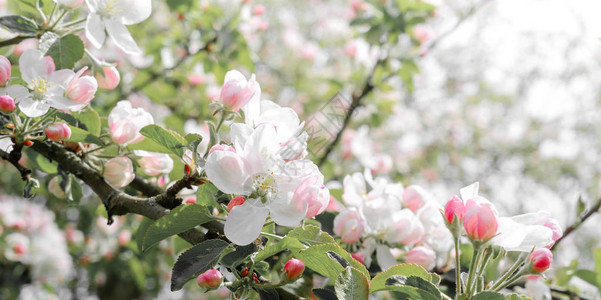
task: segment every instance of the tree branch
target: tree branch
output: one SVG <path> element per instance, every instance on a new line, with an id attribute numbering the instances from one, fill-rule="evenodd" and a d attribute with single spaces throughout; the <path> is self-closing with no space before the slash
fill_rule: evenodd
<path id="1" fill-rule="evenodd" d="M 0 158 L 1 158 L 11 163 L 19 172 L 23 181 L 27 181 L 32 171 L 18 163 L 21 156 L 21 150 L 22 146 L 20 147 L 19 148 L 16 144 L 10 153 L 8 153 L 2 150 L 0 150 Z"/>
<path id="2" fill-rule="evenodd" d="M 35 36 L 17 36 L 10 39 L 0 41 L 0 48 L 3 47 L 20 43 L 22 41 L 29 38 L 35 38 Z"/>
<path id="3" fill-rule="evenodd" d="M 595 213 L 598 212 L 601 207 L 601 199 L 599 199 L 585 214 L 578 217 L 576 221 L 565 230 L 563 234 L 554 244 L 551 248 L 552 252 L 554 250 L 561 241 L 574 231 L 584 222 L 589 218 Z"/>

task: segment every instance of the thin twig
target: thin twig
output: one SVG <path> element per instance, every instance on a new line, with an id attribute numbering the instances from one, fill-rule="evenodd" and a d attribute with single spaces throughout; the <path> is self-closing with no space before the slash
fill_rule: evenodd
<path id="1" fill-rule="evenodd" d="M 0 47 L 3 47 L 20 43 L 22 41 L 29 38 L 33 38 L 36 36 L 16 36 L 16 37 L 9 39 L 1 41 L 0 42 Z"/>
<path id="2" fill-rule="evenodd" d="M 555 243 L 551 248 L 552 252 L 554 250 L 561 241 L 574 231 L 584 222 L 589 218 L 595 213 L 598 212 L 601 207 L 601 199 L 599 199 L 594 206 L 590 208 L 585 214 L 578 217 L 576 221 L 565 230 L 562 236 Z"/>

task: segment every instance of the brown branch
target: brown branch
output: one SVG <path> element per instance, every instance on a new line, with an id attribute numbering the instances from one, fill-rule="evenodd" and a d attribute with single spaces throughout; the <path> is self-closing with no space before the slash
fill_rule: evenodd
<path id="1" fill-rule="evenodd" d="M 57 162 L 61 168 L 77 177 L 86 183 L 98 196 L 105 206 L 109 216 L 109 224 L 113 215 L 123 215 L 128 213 L 132 213 L 142 215 L 154 220 L 158 219 L 167 214 L 170 210 L 159 204 L 158 199 L 166 199 L 166 192 L 147 198 L 142 198 L 129 195 L 116 189 L 106 182 L 102 176 L 86 164 L 75 154 L 52 142 L 35 142 L 32 149 L 49 159 Z M 194 228 L 178 235 L 192 244 L 196 244 L 204 240 L 209 237 Z M 212 237 L 223 238 L 223 224 L 216 221 L 204 223 L 202 227 L 209 228 Z"/>
<path id="2" fill-rule="evenodd" d="M 28 181 L 29 177 L 32 172 L 31 170 L 19 164 L 20 156 L 21 158 L 21 154 L 22 144 L 20 147 L 16 145 L 15 145 L 10 153 L 8 153 L 2 150 L 0 150 L 0 158 L 1 158 L 7 161 L 13 165 L 19 172 L 23 181 Z"/>
<path id="3" fill-rule="evenodd" d="M 574 231 L 584 222 L 589 218 L 595 213 L 598 212 L 601 207 L 601 199 L 599 199 L 584 215 L 580 215 L 575 222 L 566 229 L 563 234 L 554 244 L 551 248 L 552 252 L 554 250 L 561 241 Z"/>
<path id="4" fill-rule="evenodd" d="M 10 39 L 0 41 L 0 48 L 3 47 L 20 43 L 22 41 L 29 38 L 35 38 L 35 36 L 17 36 Z"/>

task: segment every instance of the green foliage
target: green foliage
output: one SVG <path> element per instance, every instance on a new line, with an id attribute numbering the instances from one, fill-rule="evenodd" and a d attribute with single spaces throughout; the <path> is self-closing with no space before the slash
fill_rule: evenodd
<path id="1" fill-rule="evenodd" d="M 101 129 L 101 122 L 99 114 L 90 106 L 86 106 L 85 108 L 80 111 L 76 112 L 72 112 L 72 114 L 79 122 L 79 127 L 83 129 L 96 136 L 100 135 Z"/>
<path id="2" fill-rule="evenodd" d="M 154 222 L 153 220 L 146 217 L 144 217 L 140 223 L 136 232 L 134 236 L 135 241 L 136 239 L 137 248 L 140 254 L 141 253 L 142 253 L 144 238 L 145 234 L 148 229 Z"/>
<path id="3" fill-rule="evenodd" d="M 254 259 L 256 261 L 261 261 L 283 251 L 289 250 L 290 251 L 295 252 L 306 248 L 298 239 L 288 236 L 278 242 L 268 246 L 258 252 Z"/>
<path id="4" fill-rule="evenodd" d="M 157 220 L 151 225 L 149 226 L 144 235 L 144 239 L 142 245 L 142 252 L 146 251 L 160 241 L 166 238 L 180 233 L 215 219 L 205 206 L 194 204 L 186 204 L 177 207 L 164 216 Z"/>
<path id="5" fill-rule="evenodd" d="M 4 27 L 9 31 L 14 33 L 21 34 L 32 35 L 38 33 L 39 29 L 36 23 L 32 20 L 22 16 L 14 15 L 8 16 L 0 17 L 0 25 Z"/>
<path id="6" fill-rule="evenodd" d="M 183 157 L 184 150 L 187 144 L 185 139 L 180 135 L 176 132 L 171 130 L 162 128 L 161 126 L 152 124 L 144 127 L 140 131 L 140 133 L 148 138 L 161 145 L 168 149 L 172 153 L 173 153 L 179 157 Z"/>
<path id="7" fill-rule="evenodd" d="M 73 34 L 69 34 L 58 39 L 51 45 L 45 54 L 53 58 L 55 65 L 57 70 L 64 69 L 70 69 L 74 67 L 74 64 L 82 58 L 84 53 L 84 47 L 83 43 L 79 37 Z"/>
<path id="8" fill-rule="evenodd" d="M 98 138 L 98 137 L 87 131 L 71 125 L 68 125 L 71 130 L 71 135 L 69 139 L 66 139 L 66 141 L 75 142 L 90 143 L 98 145 L 104 145 L 104 142 Z"/>
<path id="9" fill-rule="evenodd" d="M 327 243 L 335 243 L 335 239 L 328 234 L 322 231 L 319 227 L 312 225 L 306 225 L 303 227 L 298 227 L 290 231 L 286 236 L 294 238 L 301 242 L 310 246 Z"/>
<path id="10" fill-rule="evenodd" d="M 348 265 L 358 270 L 366 276 L 369 276 L 369 273 L 363 264 L 356 260 L 347 252 L 338 245 L 336 244 L 319 244 L 310 247 L 295 254 L 294 257 L 303 261 L 306 267 L 311 269 L 320 274 L 335 280 L 338 276 Z"/>
<path id="11" fill-rule="evenodd" d="M 358 270 L 352 267 L 348 266 L 337 277 L 335 283 L 335 287 L 336 295 L 339 299 L 352 300 L 357 300 L 368 299 L 369 291 L 369 279 L 365 274 Z"/>
<path id="12" fill-rule="evenodd" d="M 487 292 L 482 292 L 475 295 L 476 296 L 471 297 L 471 299 L 476 300 L 505 300 L 505 298 L 502 294 L 494 292 L 486 291 Z"/>
<path id="13" fill-rule="evenodd" d="M 413 264 L 400 264 L 391 267 L 380 273 L 374 277 L 371 281 L 370 288 L 370 292 L 375 292 L 388 289 L 392 286 L 389 284 L 389 280 L 393 279 L 400 276 L 403 278 L 412 277 L 418 277 L 437 285 L 440 281 L 440 277 L 437 275 L 432 273 L 428 273 L 423 267 Z"/>
<path id="14" fill-rule="evenodd" d="M 229 243 L 216 239 L 208 240 L 192 247 L 180 255 L 174 265 L 171 280 L 171 290 L 173 291 L 180 290 L 187 281 L 200 274 L 214 267 L 224 253 L 228 252 Z"/>

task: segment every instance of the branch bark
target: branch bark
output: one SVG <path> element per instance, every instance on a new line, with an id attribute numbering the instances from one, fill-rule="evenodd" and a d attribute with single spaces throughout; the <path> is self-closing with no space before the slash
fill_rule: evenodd
<path id="1" fill-rule="evenodd" d="M 589 218 L 595 213 L 596 213 L 600 210 L 601 206 L 601 197 L 585 214 L 578 217 L 576 221 L 565 230 L 563 234 L 554 244 L 551 248 L 552 252 L 555 249 L 560 242 L 574 231 L 584 222 Z"/>

